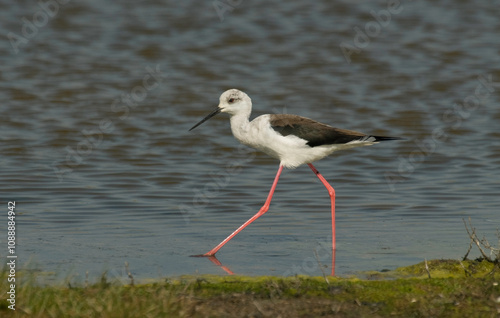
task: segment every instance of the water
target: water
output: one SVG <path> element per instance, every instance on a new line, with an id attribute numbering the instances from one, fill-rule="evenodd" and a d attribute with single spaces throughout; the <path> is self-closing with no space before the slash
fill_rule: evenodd
<path id="1" fill-rule="evenodd" d="M 215 107 L 222 92 L 233 87 L 244 91 L 252 98 L 255 116 L 266 113 L 292 113 L 327 122 L 337 127 L 408 139 L 339 153 L 314 164 L 337 191 L 337 275 L 347 275 L 362 270 L 392 269 L 432 258 L 461 258 L 470 243 L 461 219 L 470 217 L 479 234 L 495 243 L 499 219 L 500 161 L 499 106 L 500 58 L 498 34 L 500 10 L 498 5 L 468 1 L 401 1 L 400 5 L 388 8 L 387 2 L 338 1 L 306 2 L 232 1 L 232 9 L 219 16 L 212 2 L 186 1 L 123 1 L 116 3 L 70 1 L 48 9 L 51 17 L 35 2 L 17 2 L 2 6 L 1 77 L 0 191 L 5 218 L 0 231 L 6 231 L 7 201 L 17 201 L 17 262 L 44 271 L 56 271 L 60 277 L 97 277 L 103 272 L 122 278 L 125 261 L 137 278 L 200 273 L 224 274 L 223 270 L 204 259 L 187 257 L 208 251 L 257 211 L 264 202 L 279 163 L 240 145 L 231 136 L 228 119 L 220 115 L 191 132 L 187 130 Z M 330 223 L 328 194 L 307 166 L 283 172 L 269 212 L 226 245 L 217 255 L 220 261 L 237 274 L 258 275 L 322 274 L 317 261 L 329 266 Z"/>

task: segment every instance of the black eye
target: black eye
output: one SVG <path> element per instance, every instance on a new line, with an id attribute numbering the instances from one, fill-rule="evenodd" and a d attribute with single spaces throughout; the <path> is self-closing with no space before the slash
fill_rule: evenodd
<path id="1" fill-rule="evenodd" d="M 228 101 L 230 103 L 232 103 L 236 100 L 234 98 L 230 98 Z"/>

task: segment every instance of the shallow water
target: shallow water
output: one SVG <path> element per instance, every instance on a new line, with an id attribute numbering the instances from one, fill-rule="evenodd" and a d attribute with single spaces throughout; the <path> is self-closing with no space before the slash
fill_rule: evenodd
<path id="1" fill-rule="evenodd" d="M 232 137 L 227 118 L 222 114 L 189 133 L 188 129 L 216 106 L 220 93 L 229 88 L 240 88 L 252 98 L 255 116 L 266 113 L 292 113 L 320 120 L 333 126 L 381 135 L 400 136 L 407 139 L 339 153 L 314 164 L 337 191 L 337 236 L 336 273 L 343 276 L 361 270 L 391 269 L 432 258 L 460 258 L 465 254 L 469 241 L 461 219 L 470 217 L 479 234 L 496 243 L 495 231 L 499 227 L 500 101 L 499 7 L 470 1 L 401 1 L 400 6 L 388 7 L 387 2 L 322 1 L 312 4 L 302 2 L 236 1 L 220 18 L 212 2 L 145 1 L 113 3 L 69 1 L 51 8 L 51 17 L 36 2 L 1 5 L 4 40 L 0 42 L 1 82 L 0 192 L 7 217 L 7 201 L 17 201 L 17 253 L 20 264 L 82 280 L 87 270 L 93 278 L 108 270 L 108 275 L 123 277 L 124 261 L 136 277 L 207 273 L 224 274 L 223 270 L 205 259 L 187 257 L 208 251 L 261 208 L 278 167 L 277 161 L 238 144 Z M 268 213 L 237 236 L 217 254 L 220 261 L 237 274 L 260 275 L 322 274 L 318 261 L 329 267 L 330 213 L 328 194 L 306 165 L 283 173 Z"/>

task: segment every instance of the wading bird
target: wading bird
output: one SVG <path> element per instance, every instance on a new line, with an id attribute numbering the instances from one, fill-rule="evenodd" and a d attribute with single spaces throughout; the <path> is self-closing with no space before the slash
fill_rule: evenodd
<path id="1" fill-rule="evenodd" d="M 336 246 L 335 237 L 335 192 L 333 188 L 311 163 L 325 157 L 336 151 L 357 147 L 370 145 L 383 141 L 402 139 L 397 137 L 388 137 L 368 135 L 354 131 L 336 128 L 301 116 L 285 114 L 266 114 L 249 121 L 252 108 L 252 103 L 250 97 L 242 91 L 235 89 L 231 89 L 224 92 L 220 97 L 219 104 L 216 109 L 191 128 L 192 130 L 219 113 L 228 113 L 230 117 L 230 124 L 233 135 L 240 142 L 263 152 L 280 161 L 279 167 L 267 199 L 261 209 L 252 217 L 238 228 L 224 240 L 207 253 L 195 256 L 202 256 L 213 257 L 223 246 L 248 225 L 267 212 L 281 173 L 284 167 L 293 169 L 303 164 L 307 164 L 327 189 L 331 200 L 332 228 L 332 249 L 335 253 Z"/>

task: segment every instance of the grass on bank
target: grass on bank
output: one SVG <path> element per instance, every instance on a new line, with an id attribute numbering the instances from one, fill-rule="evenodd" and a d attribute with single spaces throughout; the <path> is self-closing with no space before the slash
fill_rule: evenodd
<path id="1" fill-rule="evenodd" d="M 332 317 L 500 317 L 500 264 L 487 261 L 434 260 L 384 273 L 376 272 L 366 273 L 367 279 L 327 277 L 309 277 L 301 276 L 285 278 L 281 277 L 209 276 L 187 276 L 139 285 L 123 285 L 108 281 L 104 275 L 97 283 L 87 286 L 40 286 L 35 283 L 36 275 L 19 272 L 17 276 L 23 281 L 17 285 L 15 312 L 10 309 L 6 297 L 9 286 L 6 269 L 0 273 L 0 317 Z"/>

